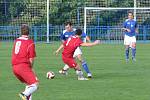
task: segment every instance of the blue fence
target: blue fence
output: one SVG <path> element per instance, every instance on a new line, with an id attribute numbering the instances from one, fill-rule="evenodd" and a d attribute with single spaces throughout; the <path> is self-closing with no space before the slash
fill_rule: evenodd
<path id="1" fill-rule="evenodd" d="M 89 26 L 91 27 L 87 27 L 87 35 L 90 36 L 91 40 L 101 39 L 102 40 L 107 43 L 122 43 L 123 41 L 123 31 L 121 30 L 121 26 Z M 19 37 L 20 33 L 20 27 L 18 26 L 0 26 L 0 40 L 3 41 L 12 41 L 18 37 Z M 46 42 L 47 38 L 47 31 L 46 26 L 33 26 L 32 25 L 30 34 L 31 38 L 33 38 L 35 42 Z M 140 26 L 139 27 L 139 34 L 137 34 L 137 41 L 139 41 L 143 43 L 146 43 L 150 41 L 150 26 L 148 25 L 142 25 Z M 64 28 L 63 26 L 50 26 L 50 33 L 49 37 L 50 41 L 59 41 L 60 39 L 60 35 L 62 32 Z"/>

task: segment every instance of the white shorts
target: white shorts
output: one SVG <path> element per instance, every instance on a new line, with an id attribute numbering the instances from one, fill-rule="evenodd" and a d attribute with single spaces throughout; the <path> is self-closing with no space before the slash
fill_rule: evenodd
<path id="1" fill-rule="evenodd" d="M 74 53 L 73 57 L 75 57 L 80 54 L 82 54 L 82 51 L 80 47 L 77 47 Z"/>
<path id="2" fill-rule="evenodd" d="M 132 43 L 136 43 L 136 37 L 134 36 L 131 37 L 126 35 L 124 37 L 124 45 L 129 45 L 131 48 L 132 44 Z"/>

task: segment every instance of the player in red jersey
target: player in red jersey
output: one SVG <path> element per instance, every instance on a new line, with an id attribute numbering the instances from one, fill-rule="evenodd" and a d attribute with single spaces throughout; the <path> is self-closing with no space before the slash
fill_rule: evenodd
<path id="1" fill-rule="evenodd" d="M 33 67 L 34 58 L 36 57 L 35 46 L 34 42 L 32 41 L 34 40 L 29 39 L 29 27 L 25 24 L 24 23 L 21 27 L 21 37 L 17 38 L 14 43 L 14 46 L 12 52 L 12 67 L 14 75 L 22 82 L 26 84 L 27 85 L 25 90 L 21 93 L 19 95 L 22 99 L 23 100 L 31 100 L 31 97 L 32 93 L 36 91 L 38 87 L 38 80 L 35 74 L 32 69 Z"/>
<path id="2" fill-rule="evenodd" d="M 80 66 L 78 65 L 73 57 L 74 52 L 77 47 L 84 46 L 93 46 L 99 44 L 99 40 L 94 41 L 96 42 L 90 43 L 83 43 L 83 42 L 80 37 L 81 37 L 82 31 L 81 29 L 77 29 L 75 32 L 75 35 L 68 38 L 63 44 L 63 45 L 60 46 L 56 51 L 56 55 L 58 55 L 58 53 L 59 53 L 61 49 L 63 49 L 62 54 L 62 59 L 65 64 L 69 65 L 70 68 L 74 68 L 76 71 L 77 76 L 78 74 L 78 80 L 87 80 L 87 79 L 83 77 L 83 72 L 81 70 Z"/>

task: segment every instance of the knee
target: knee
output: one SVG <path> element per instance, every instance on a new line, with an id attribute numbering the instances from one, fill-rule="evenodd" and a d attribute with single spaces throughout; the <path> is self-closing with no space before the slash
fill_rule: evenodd
<path id="1" fill-rule="evenodd" d="M 83 60 L 81 55 L 78 55 L 77 57 L 80 62 L 84 61 Z"/>
<path id="2" fill-rule="evenodd" d="M 35 82 L 33 85 L 38 89 L 39 89 L 39 82 Z"/>
<path id="3" fill-rule="evenodd" d="M 136 48 L 136 43 L 133 43 L 132 46 L 132 48 Z"/>

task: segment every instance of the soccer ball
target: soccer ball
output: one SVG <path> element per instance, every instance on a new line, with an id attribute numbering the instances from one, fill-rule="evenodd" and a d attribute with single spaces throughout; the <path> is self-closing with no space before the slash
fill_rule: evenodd
<path id="1" fill-rule="evenodd" d="M 50 71 L 49 72 L 48 71 L 46 75 L 47 79 L 53 79 L 55 76 L 54 72 Z"/>

